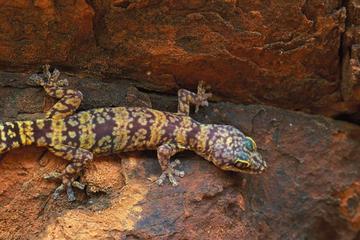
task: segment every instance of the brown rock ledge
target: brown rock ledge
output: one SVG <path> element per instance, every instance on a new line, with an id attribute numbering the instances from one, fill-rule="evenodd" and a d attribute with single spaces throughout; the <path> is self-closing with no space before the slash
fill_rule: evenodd
<path id="1" fill-rule="evenodd" d="M 356 71 L 358 67 L 358 0 L 343 1 L 333 0 L 272 1 L 174 0 L 161 1 L 157 0 L 110 0 L 106 1 L 84 0 L 33 0 L 20 0 L 14 1 L 0 0 L 0 70 L 21 71 L 32 70 L 40 64 L 49 63 L 75 72 L 81 69 L 114 81 L 129 79 L 142 82 L 145 88 L 158 91 L 174 93 L 177 88 L 195 88 L 199 80 L 204 80 L 213 87 L 213 91 L 217 96 L 234 102 L 264 104 L 333 116 L 341 114 L 352 114 L 359 111 L 359 77 Z"/>

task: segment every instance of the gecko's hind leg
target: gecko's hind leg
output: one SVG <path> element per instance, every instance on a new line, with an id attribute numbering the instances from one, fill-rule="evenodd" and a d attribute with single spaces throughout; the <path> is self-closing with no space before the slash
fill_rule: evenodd
<path id="1" fill-rule="evenodd" d="M 76 187 L 81 189 L 85 189 L 85 185 L 75 180 L 81 175 L 83 170 L 87 163 L 93 159 L 93 154 L 85 149 L 77 148 L 71 146 L 63 145 L 57 146 L 49 147 L 49 151 L 51 151 L 55 155 L 63 158 L 71 162 L 67 166 L 62 173 L 54 174 L 50 174 L 47 178 L 56 177 L 61 177 L 62 183 L 55 191 L 53 195 L 54 198 L 58 198 L 58 197 L 62 191 L 66 190 L 68 199 L 70 201 L 76 200 L 75 194 L 72 187 Z"/>

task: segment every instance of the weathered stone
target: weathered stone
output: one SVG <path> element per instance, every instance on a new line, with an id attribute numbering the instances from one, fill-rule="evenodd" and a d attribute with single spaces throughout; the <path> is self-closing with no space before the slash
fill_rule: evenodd
<path id="1" fill-rule="evenodd" d="M 360 2 L 356 0 L 347 1 L 347 24 L 346 31 L 343 37 L 341 57 L 342 57 L 342 70 L 341 93 L 344 102 L 338 103 L 333 106 L 333 108 L 338 108 L 334 111 L 346 113 L 350 115 L 347 119 L 360 123 L 360 104 L 359 106 L 360 98 L 360 23 L 359 19 L 360 13 Z"/>
<path id="2" fill-rule="evenodd" d="M 11 69 L 15 67 L 24 67 L 30 65 L 34 66 L 48 62 L 55 62 L 64 64 L 68 61 L 74 63 L 75 54 L 81 54 L 84 50 L 87 51 L 88 41 L 93 39 L 93 29 L 92 20 L 94 13 L 91 7 L 83 0 L 74 1 L 74 0 L 61 1 L 43 0 L 34 1 L 24 0 L 10 1 L 0 0 L 0 62 L 4 69 Z"/>
<path id="3" fill-rule="evenodd" d="M 85 99 L 79 110 L 101 107 L 128 105 L 137 106 L 151 106 L 159 110 L 176 111 L 176 90 L 181 87 L 194 90 L 199 80 L 204 80 L 212 86 L 216 102 L 226 99 L 236 102 L 267 104 L 355 121 L 360 121 L 360 39 L 359 0 L 340 1 L 336 0 L 275 1 L 131 0 L 98 1 L 0 0 L 0 120 L 31 119 L 43 116 L 43 112 L 56 101 L 46 96 L 43 90 L 27 81 L 27 77 L 43 63 L 51 63 L 65 72 L 71 87 L 82 91 Z M 56 184 L 42 180 L 43 174 L 64 168 L 66 162 L 39 148 L 27 148 L 10 152 L 0 157 L 0 239 L 346 239 L 358 239 L 360 228 L 360 161 L 360 127 L 329 119 L 258 105 L 245 106 L 226 103 L 212 104 L 210 108 L 203 109 L 195 116 L 200 122 L 232 124 L 254 137 L 269 166 L 268 171 L 258 176 L 224 172 L 190 152 L 178 155 L 187 174 L 176 189 L 168 185 L 159 188 L 154 182 L 160 174 L 160 168 L 153 152 L 123 154 L 98 158 L 90 165 L 83 180 L 89 184 L 86 193 L 78 192 L 79 201 L 69 204 L 64 196 L 56 202 L 50 198 Z M 149 90 L 147 95 L 133 86 Z"/>
<path id="4" fill-rule="evenodd" d="M 345 30 L 346 6 L 349 20 L 357 24 L 358 2 L 354 0 L 343 6 L 339 0 L 275 1 L 199 1 L 163 1 L 151 0 L 130 1 L 126 0 L 118 1 L 30 1 L 26 0 L 4 1 L 0 2 L 0 61 L 2 70 L 26 70 L 47 62 L 76 72 L 80 68 L 108 79 L 129 79 L 139 81 L 148 89 L 175 93 L 179 87 L 194 88 L 201 79 L 213 86 L 213 92 L 218 96 L 235 102 L 267 104 L 293 109 L 333 116 L 343 113 L 354 113 L 359 105 L 359 100 L 347 96 L 359 95 L 353 80 L 345 79 L 346 74 L 352 74 L 350 67 L 341 68 L 342 62 L 340 56 L 342 35 Z"/>

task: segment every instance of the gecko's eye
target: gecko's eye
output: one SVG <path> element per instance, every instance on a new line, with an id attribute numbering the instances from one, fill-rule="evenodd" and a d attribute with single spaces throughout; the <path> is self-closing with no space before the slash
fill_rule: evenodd
<path id="1" fill-rule="evenodd" d="M 242 153 L 238 154 L 236 161 L 235 159 L 235 164 L 238 165 L 248 167 L 250 164 L 250 156 L 247 154 L 243 152 L 240 152 Z"/>
<path id="2" fill-rule="evenodd" d="M 247 150 L 253 152 L 251 151 L 255 151 L 256 149 L 256 145 L 255 141 L 251 138 L 249 137 L 245 137 L 244 141 L 244 145 Z"/>

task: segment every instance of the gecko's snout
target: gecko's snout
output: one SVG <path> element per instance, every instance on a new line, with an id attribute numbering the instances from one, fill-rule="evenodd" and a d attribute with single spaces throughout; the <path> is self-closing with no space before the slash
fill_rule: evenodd
<path id="1" fill-rule="evenodd" d="M 260 173 L 264 171 L 267 167 L 266 160 L 265 162 L 259 152 L 254 152 L 250 157 L 250 165 L 249 169 L 255 173 Z"/>
<path id="2" fill-rule="evenodd" d="M 245 159 L 244 157 L 236 159 L 235 162 L 235 168 L 237 169 L 233 169 L 231 170 L 236 171 L 243 172 L 253 174 L 259 174 L 263 172 L 267 167 L 267 163 L 263 160 L 261 155 L 257 152 L 254 152 L 248 155 L 246 154 L 241 154 L 248 157 Z"/>

